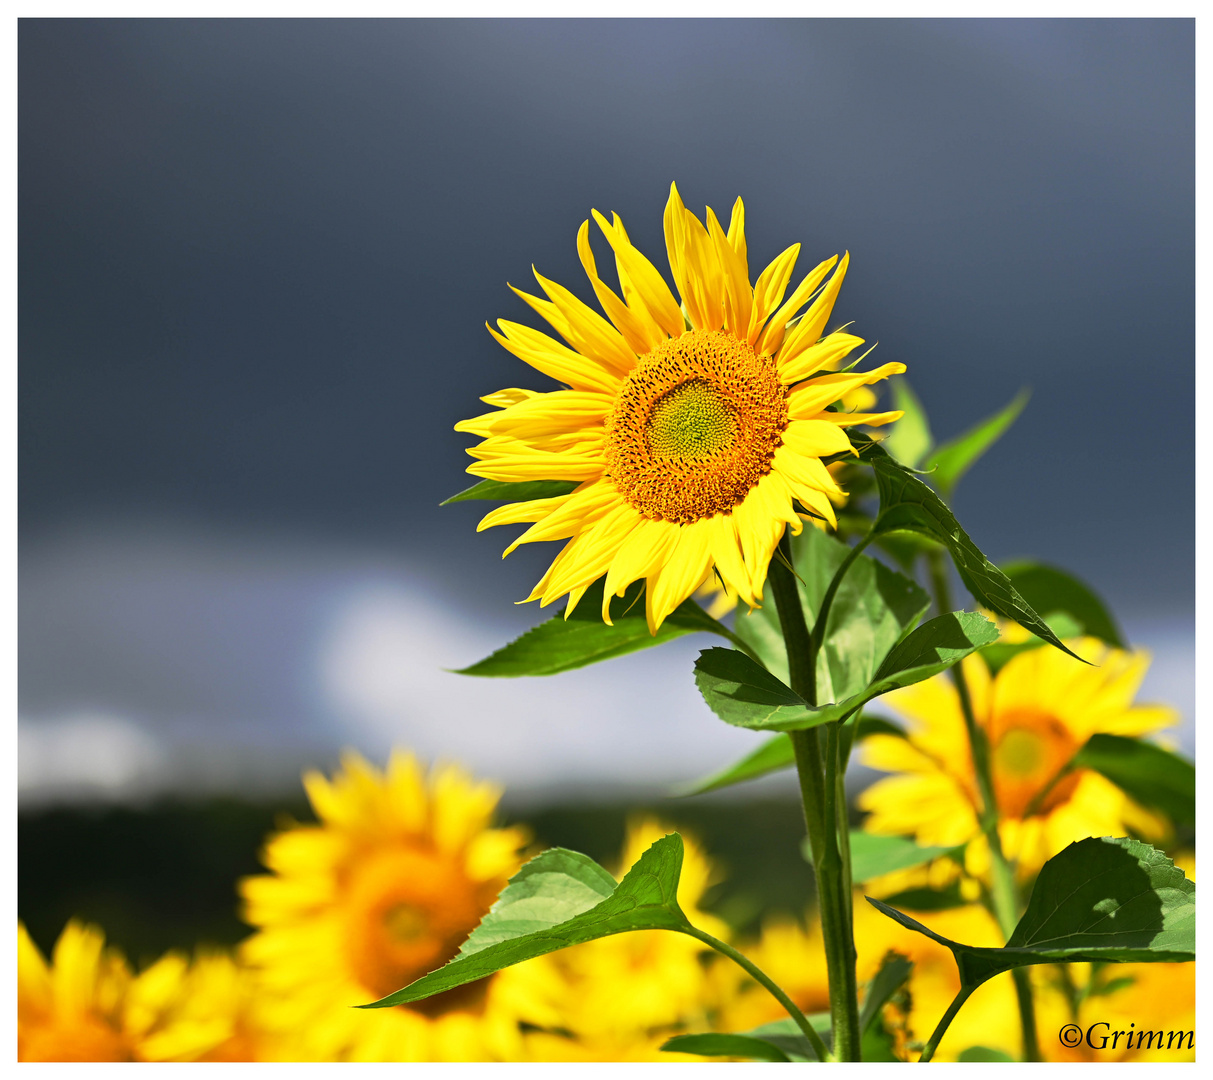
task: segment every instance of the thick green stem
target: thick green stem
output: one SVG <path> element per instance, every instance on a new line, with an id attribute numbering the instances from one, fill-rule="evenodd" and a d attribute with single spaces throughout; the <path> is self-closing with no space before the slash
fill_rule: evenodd
<path id="1" fill-rule="evenodd" d="M 693 926 L 689 926 L 683 932 L 698 939 L 732 960 L 740 966 L 775 997 L 789 1014 L 813 1047 L 819 1061 L 824 1062 L 829 1059 L 829 1051 L 824 1042 L 803 1013 L 778 985 L 774 982 L 751 961 L 736 949 Z"/>
<path id="2" fill-rule="evenodd" d="M 963 986 L 948 1008 L 925 1045 L 919 1060 L 921 1064 L 931 1061 L 939 1043 L 956 1014 L 972 993 L 974 988 Z"/>
<path id="3" fill-rule="evenodd" d="M 848 915 L 849 905 L 838 835 L 837 767 L 838 757 L 837 724 L 833 724 L 823 752 L 820 729 L 791 731 L 809 839 L 813 854 L 819 906 L 826 955 L 835 1057 L 841 1061 L 861 1061 L 854 945 Z M 769 574 L 787 651 L 790 687 L 811 705 L 816 704 L 816 649 L 806 623 L 791 563 L 790 542 L 786 532 L 776 556 L 771 560 Z"/>
<path id="4" fill-rule="evenodd" d="M 991 898 L 996 918 L 1005 939 L 1010 937 L 1019 920 L 1020 898 L 1013 872 L 1002 849 L 998 825 L 998 809 L 993 782 L 988 740 L 985 731 L 977 723 L 967 682 L 961 663 L 949 669 L 957 692 L 969 741 L 979 796 L 982 804 L 979 814 L 979 823 L 989 848 L 991 873 Z M 1012 972 L 1020 1014 L 1024 1059 L 1030 1061 L 1042 1061 L 1038 1040 L 1033 995 L 1029 976 L 1026 968 L 1015 968 Z M 951 610 L 950 590 L 943 552 L 936 548 L 928 554 L 928 563 L 938 613 L 943 614 Z"/>

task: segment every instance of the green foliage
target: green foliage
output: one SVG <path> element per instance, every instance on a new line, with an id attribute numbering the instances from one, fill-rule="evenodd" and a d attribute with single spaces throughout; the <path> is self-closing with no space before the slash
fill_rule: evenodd
<path id="1" fill-rule="evenodd" d="M 743 653 L 715 647 L 701 652 L 695 666 L 696 683 L 710 708 L 727 723 L 753 730 L 791 731 L 841 720 L 881 694 L 930 678 L 997 637 L 997 630 L 990 621 L 975 613 L 956 612 L 936 617 L 913 631 L 888 654 L 868 685 L 859 692 L 839 702 L 812 707 L 794 691 Z"/>
<path id="2" fill-rule="evenodd" d="M 930 600 L 915 582 L 893 571 L 871 557 L 860 554 L 849 567 L 833 599 L 817 664 L 817 697 L 820 702 L 842 700 L 863 691 L 893 645 L 926 613 Z M 851 552 L 850 547 L 815 528 L 806 528 L 792 542 L 793 566 L 803 586 L 798 590 L 807 626 L 812 627 L 834 574 Z M 761 657 L 767 669 L 787 683 L 788 677 L 787 659 L 776 604 L 770 603 L 748 614 L 737 613 L 734 632 Z"/>
<path id="3" fill-rule="evenodd" d="M 968 1063 L 1011 1062 L 1015 1059 L 1002 1050 L 978 1045 L 967 1048 L 958 1055 L 957 1062 Z"/>
<path id="4" fill-rule="evenodd" d="M 1096 637 L 1117 648 L 1126 649 L 1128 645 L 1113 615 L 1104 603 L 1090 587 L 1072 574 L 1055 567 L 1029 560 L 1020 560 L 1002 565 L 1002 569 L 1019 593 L 1039 611 L 1046 613 L 1046 620 L 1053 626 L 1056 613 L 1069 616 L 1076 628 L 1073 633 Z"/>
<path id="5" fill-rule="evenodd" d="M 900 462 L 912 468 L 917 468 L 932 448 L 933 440 L 925 410 L 907 380 L 899 375 L 890 379 L 893 400 L 892 408 L 903 411 L 903 417 L 897 421 L 883 444 L 887 452 Z"/>
<path id="6" fill-rule="evenodd" d="M 742 1058 L 755 1061 L 785 1063 L 795 1061 L 817 1061 L 816 1057 L 806 1037 L 798 1032 L 785 1034 L 781 1031 L 764 1035 L 751 1034 L 703 1033 L 672 1036 L 661 1047 L 662 1051 L 711 1056 Z"/>
<path id="7" fill-rule="evenodd" d="M 486 658 L 458 672 L 467 675 L 490 677 L 512 677 L 556 674 L 664 643 L 693 632 L 707 632 L 729 637 L 728 631 L 692 600 L 684 601 L 665 621 L 655 636 L 650 634 L 646 620 L 642 593 L 644 582 L 634 583 L 622 597 L 613 598 L 610 610 L 614 625 L 606 625 L 600 617 L 604 583 L 601 579 L 588 589 L 578 606 L 566 620 L 562 612 L 532 629 Z"/>
<path id="8" fill-rule="evenodd" d="M 865 1033 L 877 1023 L 882 1008 L 907 981 L 913 968 L 913 962 L 906 956 L 890 949 L 883 958 L 879 969 L 868 985 L 863 1007 L 860 1017 L 860 1029 Z"/>
<path id="9" fill-rule="evenodd" d="M 383 999 L 362 1007 L 381 1008 L 417 1001 L 486 977 L 509 966 L 561 949 L 618 933 L 650 929 L 685 930 L 691 927 L 677 903 L 676 894 L 683 857 L 683 843 L 678 833 L 671 833 L 652 845 L 617 885 L 606 870 L 585 856 L 558 848 L 544 852 L 521 867 L 458 955 L 452 961 Z"/>
<path id="10" fill-rule="evenodd" d="M 459 502 L 472 500 L 523 501 L 554 497 L 570 493 L 579 485 L 580 481 L 542 480 L 518 482 L 509 482 L 490 480 L 483 480 L 478 483 L 450 497 L 438 505 L 443 506 Z"/>
<path id="11" fill-rule="evenodd" d="M 1074 766 L 1089 768 L 1099 772 L 1139 802 L 1163 812 L 1177 824 L 1195 827 L 1195 769 L 1192 763 L 1154 744 L 1135 738 L 1100 733 L 1092 735 L 1073 760 Z"/>
<path id="12" fill-rule="evenodd" d="M 850 834 L 852 878 L 858 884 L 888 873 L 920 865 L 959 849 L 946 846 L 920 846 L 911 839 L 899 836 L 882 836 L 853 829 Z"/>
<path id="13" fill-rule="evenodd" d="M 1195 959 L 1195 885 L 1161 852 L 1135 839 L 1090 838 L 1074 843 L 1044 864 L 1024 914 L 1004 948 L 979 948 L 951 941 L 885 904 L 868 897 L 870 903 L 902 925 L 947 946 L 954 953 L 964 990 L 976 987 L 993 976 L 1018 966 L 1060 962 L 1171 962 Z"/>
<path id="14" fill-rule="evenodd" d="M 1022 412 L 1030 396 L 1030 391 L 1025 387 L 1002 410 L 982 421 L 961 435 L 938 447 L 926 462 L 924 468 L 930 471 L 933 484 L 945 496 L 951 494 L 962 476 L 998 439 Z M 914 466 L 918 462 L 906 462 Z"/>
<path id="15" fill-rule="evenodd" d="M 756 750 L 719 771 L 676 790 L 674 795 L 685 796 L 696 795 L 757 778 L 793 766 L 795 759 L 791 742 L 784 734 L 777 734 L 762 743 Z M 906 733 L 893 722 L 864 713 L 857 719 L 858 731 L 855 737 L 860 740 L 872 734 L 889 734 L 904 737 Z M 846 737 L 840 751 L 844 757 L 849 753 L 851 734 L 857 721 L 852 720 L 843 729 Z"/>
<path id="16" fill-rule="evenodd" d="M 999 615 L 1011 619 L 1049 643 L 1074 656 L 1027 600 L 1019 593 L 1005 573 L 988 560 L 963 529 L 938 495 L 920 479 L 890 457 L 878 444 L 855 436 L 861 455 L 873 465 L 880 494 L 880 512 L 873 528 L 878 533 L 903 530 L 928 535 L 946 546 L 966 587 L 981 604 Z"/>
<path id="17" fill-rule="evenodd" d="M 707 1033 L 675 1036 L 662 1045 L 661 1050 L 712 1056 L 743 1057 L 759 1061 L 784 1062 L 818 1061 L 809 1040 L 791 1019 L 781 1019 L 740 1034 Z M 829 1045 L 831 1020 L 827 1012 L 807 1015 L 809 1022 Z"/>

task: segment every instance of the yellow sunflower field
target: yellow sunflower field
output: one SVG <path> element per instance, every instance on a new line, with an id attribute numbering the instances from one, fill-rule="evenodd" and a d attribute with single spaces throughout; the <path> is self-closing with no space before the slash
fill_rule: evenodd
<path id="1" fill-rule="evenodd" d="M 447 502 L 496 502 L 476 528 L 517 527 L 503 554 L 538 541 L 559 544 L 525 601 L 564 607 L 462 673 L 478 679 L 557 675 L 696 633 L 702 646 L 691 676 L 706 706 L 704 720 L 751 732 L 753 748 L 662 806 L 629 815 L 622 842 L 600 860 L 546 841 L 524 812 L 503 811 L 501 788 L 454 763 L 428 763 L 402 745 L 380 762 L 349 751 L 336 769 L 303 775 L 309 812 L 277 821 L 231 901 L 249 932 L 235 945 L 131 960 L 106 942 L 105 928 L 73 918 L 46 953 L 18 923 L 18 1057 L 24 1061 L 530 1062 L 788 1061 L 1194 1061 L 1194 767 L 1175 747 L 1176 710 L 1138 697 L 1152 658 L 1125 638 L 1114 614 L 1078 574 L 1033 560 L 995 564 L 964 529 L 950 505 L 957 486 L 1027 405 L 1023 395 L 950 442 L 935 446 L 902 362 L 868 362 L 879 313 L 846 310 L 847 252 L 802 261 L 799 242 L 756 258 L 740 197 L 726 215 L 692 213 L 671 184 L 662 222 L 665 252 L 642 252 L 618 217 L 593 210 L 571 238 L 597 308 L 536 271 L 541 296 L 513 289 L 551 332 L 501 318 L 488 332 L 513 358 L 515 383 L 482 396 L 489 409 L 461 422 L 474 483 Z M 810 881 L 791 904 L 722 902 L 739 876 L 708 831 L 675 825 L 699 795 L 785 772 L 799 802 L 801 847 L 782 856 Z"/>

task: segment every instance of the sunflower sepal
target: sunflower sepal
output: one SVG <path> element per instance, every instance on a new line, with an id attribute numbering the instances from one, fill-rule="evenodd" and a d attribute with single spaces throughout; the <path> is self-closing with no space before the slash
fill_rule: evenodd
<path id="1" fill-rule="evenodd" d="M 560 848 L 549 849 L 524 864 L 453 960 L 396 992 L 359 1008 L 385 1008 L 417 1001 L 487 977 L 503 969 L 551 952 L 623 932 L 660 929 L 688 932 L 693 929 L 676 900 L 683 859 L 683 843 L 679 833 L 671 833 L 654 843 L 617 884 L 610 873 L 586 856 Z"/>
<path id="2" fill-rule="evenodd" d="M 815 707 L 749 657 L 735 650 L 712 648 L 701 652 L 695 664 L 695 680 L 707 704 L 724 722 L 751 730 L 790 731 L 801 730 L 846 719 L 870 700 L 938 674 L 998 637 L 995 625 L 977 613 L 955 612 L 934 618 L 916 629 L 889 653 L 866 688 L 840 702 Z"/>
<path id="3" fill-rule="evenodd" d="M 683 601 L 665 620 L 655 635 L 651 633 L 645 615 L 644 582 L 636 582 L 620 597 L 613 598 L 611 604 L 612 625 L 604 623 L 600 616 L 604 584 L 602 578 L 587 590 L 574 610 L 565 617 L 565 609 L 483 659 L 454 673 L 483 677 L 515 677 L 552 675 L 662 644 L 691 633 L 702 632 L 712 633 L 732 641 L 735 635 L 692 600 Z"/>
<path id="4" fill-rule="evenodd" d="M 492 500 L 506 502 L 528 501 L 565 495 L 571 493 L 580 485 L 580 481 L 552 480 L 537 480 L 513 482 L 490 480 L 485 479 L 445 499 L 438 506 L 445 506 L 464 501 L 481 500 Z"/>

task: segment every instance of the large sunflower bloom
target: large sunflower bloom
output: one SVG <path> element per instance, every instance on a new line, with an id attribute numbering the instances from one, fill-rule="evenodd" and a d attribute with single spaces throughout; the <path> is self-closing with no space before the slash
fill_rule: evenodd
<path id="1" fill-rule="evenodd" d="M 979 654 L 962 662 L 976 719 L 988 738 L 1003 849 L 1028 876 L 1070 843 L 1089 836 L 1124 835 L 1127 830 L 1157 840 L 1166 836 L 1167 822 L 1137 804 L 1102 775 L 1086 769 L 1064 769 L 1091 734 L 1143 735 L 1174 724 L 1178 717 L 1170 707 L 1132 703 L 1150 662 L 1147 653 L 1111 650 L 1092 638 L 1067 643 L 1089 666 L 1051 647 L 1036 648 L 1013 657 L 993 678 Z M 879 734 L 864 741 L 864 764 L 897 775 L 877 781 L 860 795 L 859 806 L 870 813 L 863 828 L 876 833 L 915 836 L 921 844 L 953 846 L 971 842 L 967 860 L 971 872 L 984 874 L 988 853 L 979 837 L 977 786 L 960 705 L 952 680 L 944 675 L 888 694 L 884 700 L 911 723 L 907 739 Z"/>
<path id="2" fill-rule="evenodd" d="M 668 1061 L 672 1058 L 659 1047 L 671 1035 L 687 1030 L 709 1030 L 712 1010 L 712 983 L 702 943 L 682 934 L 656 930 L 618 934 L 554 952 L 508 969 L 499 976 L 522 1021 L 538 1030 L 526 1034 L 525 1055 L 533 1061 Z M 715 869 L 696 841 L 684 835 L 684 859 L 676 899 L 693 924 L 721 938 L 731 935 L 726 925 L 701 907 L 705 891 L 715 880 Z M 621 876 L 651 845 L 672 830 L 653 818 L 630 822 L 616 873 Z"/>
<path id="3" fill-rule="evenodd" d="M 321 824 L 292 827 L 269 840 L 263 857 L 272 874 L 242 881 L 246 920 L 260 929 L 243 946 L 245 959 L 259 970 L 270 1022 L 285 1032 L 299 1032 L 302 1060 L 416 1061 L 496 1059 L 518 1053 L 517 1025 L 494 978 L 407 1006 L 374 1010 L 354 1009 L 389 994 L 452 959 L 521 862 L 517 852 L 527 839 L 522 829 L 490 827 L 500 792 L 451 766 L 426 774 L 413 756 L 395 752 L 382 773 L 354 754 L 345 757 L 342 769 L 331 781 L 314 772 L 304 777 L 306 790 Z"/>
<path id="4" fill-rule="evenodd" d="M 727 234 L 709 207 L 705 225 L 685 208 L 673 184 L 664 217 L 667 254 L 681 305 L 653 264 L 631 244 L 620 218 L 592 214 L 614 253 L 622 296 L 601 281 L 585 221 L 578 234 L 578 252 L 606 319 L 554 282 L 535 274 L 547 300 L 516 290 L 569 344 L 505 319 L 489 331 L 511 353 L 568 388 L 545 393 L 509 388 L 481 399 L 498 410 L 463 422 L 455 429 L 482 436 L 467 472 L 496 481 L 566 480 L 579 485 L 567 495 L 513 503 L 489 513 L 477 527 L 532 522 L 505 554 L 526 542 L 568 541 L 528 598 L 546 606 L 567 594 L 571 612 L 591 584 L 606 575 L 602 616 L 609 622 L 609 601 L 638 579 L 646 582 L 646 615 L 652 631 L 715 570 L 729 592 L 753 607 L 761 600 L 768 562 L 786 526 L 799 533 L 802 511 L 834 524 L 832 498 L 843 494 L 820 459 L 851 450 L 845 427 L 888 423 L 901 413 L 844 412 L 831 407 L 850 392 L 905 369 L 894 362 L 868 372 L 833 371 L 864 339 L 842 331 L 824 334 L 850 258 L 829 258 L 810 271 L 785 299 L 800 245 L 789 246 L 750 285 L 742 201 L 736 200 Z"/>

